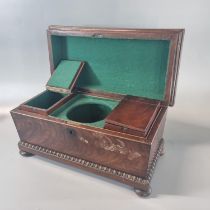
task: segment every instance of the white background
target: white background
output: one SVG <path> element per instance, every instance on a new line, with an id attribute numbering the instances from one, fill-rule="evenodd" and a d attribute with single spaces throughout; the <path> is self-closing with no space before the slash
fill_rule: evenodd
<path id="1" fill-rule="evenodd" d="M 0 0 L 0 91 L 0 141 L 1 145 L 0 160 L 1 171 L 0 180 L 0 209 L 37 209 L 124 209 L 210 209 L 210 114 L 210 15 L 210 4 L 208 0 L 191 1 L 183 0 L 126 0 L 65 0 L 30 0 Z M 141 28 L 186 28 L 175 107 L 169 109 L 165 132 L 166 146 L 166 153 L 159 162 L 152 182 L 153 192 L 150 199 L 142 199 L 137 197 L 130 188 L 117 183 L 88 174 L 72 168 L 36 157 L 30 158 L 23 158 L 18 155 L 17 143 L 19 139 L 8 111 L 30 97 L 44 90 L 46 82 L 50 76 L 47 47 L 46 30 L 49 24 L 55 24 L 79 26 L 97 26 Z"/>

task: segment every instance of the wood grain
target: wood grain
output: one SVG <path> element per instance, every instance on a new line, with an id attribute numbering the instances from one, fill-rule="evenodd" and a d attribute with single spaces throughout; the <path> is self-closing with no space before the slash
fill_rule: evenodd
<path id="1" fill-rule="evenodd" d="M 30 143 L 38 145 L 61 152 L 95 162 L 101 164 L 105 166 L 109 166 L 132 174 L 144 177 L 146 175 L 148 164 L 147 160 L 149 159 L 150 145 L 136 142 L 128 141 L 119 137 L 114 136 L 103 133 L 99 133 L 93 130 L 89 131 L 72 127 L 68 125 L 63 125 L 56 122 L 50 122 L 46 120 L 33 118 L 29 116 L 24 116 L 17 113 L 12 113 L 13 118 L 21 140 Z"/>

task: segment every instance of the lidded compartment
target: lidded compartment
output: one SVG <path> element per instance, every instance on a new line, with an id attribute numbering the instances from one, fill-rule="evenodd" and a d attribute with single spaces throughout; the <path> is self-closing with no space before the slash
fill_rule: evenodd
<path id="1" fill-rule="evenodd" d="M 134 135 L 146 137 L 155 119 L 158 115 L 161 109 L 160 102 L 156 100 L 151 100 L 141 99 L 136 97 L 126 96 L 107 117 L 105 121 L 105 128 L 108 129 L 117 131 Z"/>
<path id="2" fill-rule="evenodd" d="M 65 103 L 69 98 L 70 97 L 66 94 L 62 93 L 54 92 L 47 90 L 30 99 L 24 103 L 20 105 L 20 109 L 27 111 L 45 115 L 47 115 L 55 109 L 61 103 Z"/>
<path id="3" fill-rule="evenodd" d="M 70 99 L 70 94 L 74 87 L 77 79 L 84 66 L 84 62 L 78 61 L 71 61 L 63 60 L 57 67 L 56 69 L 48 81 L 46 86 L 47 90 L 29 100 L 21 105 L 20 108 L 24 110 L 46 115 L 50 113 L 55 109 Z"/>
<path id="4" fill-rule="evenodd" d="M 53 105 L 63 98 L 65 95 L 65 94 L 53 92 L 46 90 L 48 91 L 45 91 L 37 96 L 33 98 L 24 104 L 26 105 L 42 109 L 48 109 Z"/>

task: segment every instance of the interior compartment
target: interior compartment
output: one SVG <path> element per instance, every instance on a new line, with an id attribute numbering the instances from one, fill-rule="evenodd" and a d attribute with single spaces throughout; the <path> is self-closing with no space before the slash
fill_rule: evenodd
<path id="1" fill-rule="evenodd" d="M 79 94 L 80 95 L 75 95 L 74 97 L 54 111 L 49 115 L 51 116 L 66 120 L 70 120 L 78 123 L 82 123 L 94 126 L 103 128 L 105 123 L 105 119 L 108 114 L 118 105 L 119 101 L 119 100 L 110 99 L 104 98 L 100 98 L 92 96 Z"/>
<path id="2" fill-rule="evenodd" d="M 111 130 L 119 131 L 130 134 L 142 136 L 146 136 L 159 112 L 160 108 L 160 101 L 156 100 L 150 100 L 142 99 L 130 96 L 125 96 L 112 112 L 106 117 L 105 124 L 105 128 Z"/>
<path id="3" fill-rule="evenodd" d="M 92 123 L 105 119 L 105 118 L 112 110 L 110 107 L 104 104 L 90 103 L 86 103 L 88 104 L 82 104 L 75 107 L 70 110 L 67 114 L 67 116 L 70 120 L 83 123 Z"/>
<path id="4" fill-rule="evenodd" d="M 37 96 L 28 101 L 23 105 L 25 105 L 38 108 L 41 109 L 47 109 L 54 105 L 56 103 L 60 100 L 66 96 L 66 94 L 54 92 L 46 90 L 47 91 L 45 91 Z"/>

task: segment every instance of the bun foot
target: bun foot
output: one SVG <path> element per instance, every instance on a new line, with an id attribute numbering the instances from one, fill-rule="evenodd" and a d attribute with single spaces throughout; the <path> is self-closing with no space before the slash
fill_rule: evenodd
<path id="1" fill-rule="evenodd" d="M 151 194 L 152 190 L 150 186 L 149 186 L 148 190 L 144 191 L 146 190 L 137 189 L 139 188 L 134 188 L 134 191 L 138 196 L 143 197 L 147 197 Z"/>
<path id="2" fill-rule="evenodd" d="M 21 156 L 25 157 L 29 157 L 34 156 L 32 155 L 34 154 L 30 153 L 20 150 L 19 153 Z"/>

